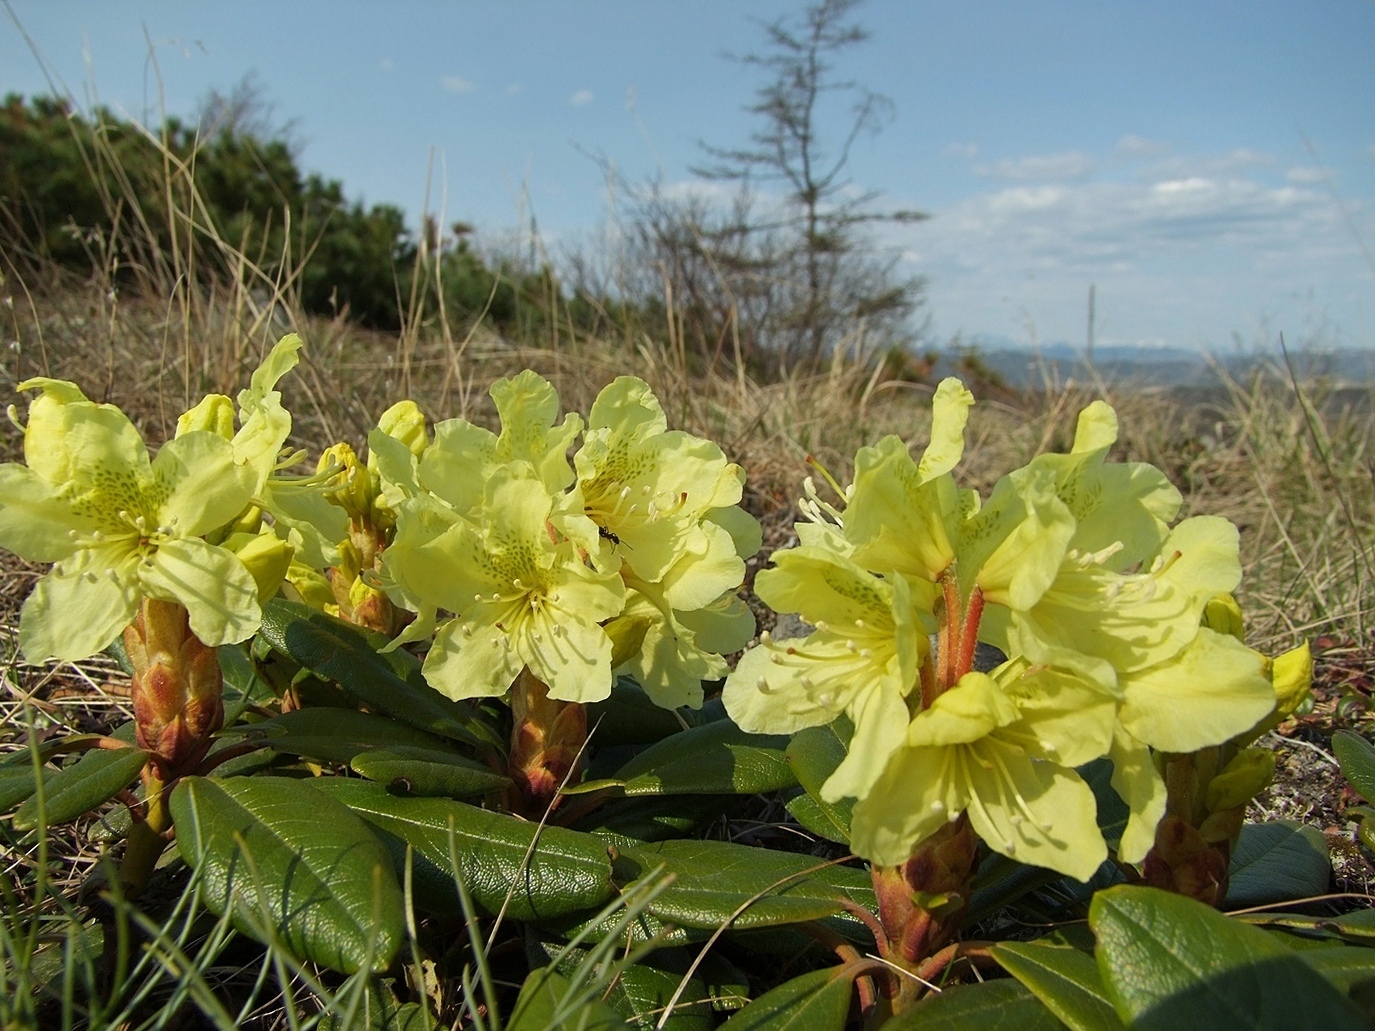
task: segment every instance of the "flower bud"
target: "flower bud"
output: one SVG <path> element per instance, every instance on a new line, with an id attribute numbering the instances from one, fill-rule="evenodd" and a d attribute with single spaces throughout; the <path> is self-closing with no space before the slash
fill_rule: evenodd
<path id="1" fill-rule="evenodd" d="M 253 576 L 258 588 L 258 600 L 261 605 L 277 594 L 286 576 L 294 554 L 294 547 L 288 542 L 281 539 L 265 527 L 261 533 L 233 533 L 220 545 L 236 554 Z"/>
<path id="2" fill-rule="evenodd" d="M 1264 748 L 1252 747 L 1243 750 L 1233 757 L 1221 773 L 1213 777 L 1206 790 L 1206 807 L 1211 814 L 1244 809 L 1247 803 L 1272 782 L 1275 772 L 1275 758 L 1272 752 Z"/>
<path id="3" fill-rule="evenodd" d="M 132 698 L 138 746 L 153 752 L 164 782 L 191 770 L 203 759 L 223 722 L 222 675 L 216 651 L 198 640 L 190 630 L 187 609 L 178 604 L 145 597 L 133 622 L 124 632 L 124 644 L 133 668 Z"/>
<path id="4" fill-rule="evenodd" d="M 1293 714 L 1308 697 L 1313 677 L 1313 661 L 1310 644 L 1306 641 L 1299 646 L 1276 657 L 1273 661 L 1271 677 L 1277 700 L 1276 713 L 1282 720 Z"/>
<path id="5" fill-rule="evenodd" d="M 414 456 L 419 457 L 425 449 L 428 443 L 425 428 L 425 418 L 415 402 L 410 400 L 403 400 L 388 408 L 379 419 L 378 428 L 384 433 L 404 443 Z M 368 464 L 370 468 L 374 468 L 374 459 L 370 454 Z"/>
<path id="6" fill-rule="evenodd" d="M 1243 614 L 1234 597 L 1229 594 L 1215 596 L 1206 604 L 1202 620 L 1203 626 L 1219 633 L 1228 634 L 1244 643 L 1244 625 Z"/>
<path id="7" fill-rule="evenodd" d="M 230 441 L 235 437 L 235 406 L 229 397 L 219 394 L 209 394 L 195 407 L 179 416 L 175 435 L 179 437 L 188 432 L 199 430 L 209 431 Z"/>

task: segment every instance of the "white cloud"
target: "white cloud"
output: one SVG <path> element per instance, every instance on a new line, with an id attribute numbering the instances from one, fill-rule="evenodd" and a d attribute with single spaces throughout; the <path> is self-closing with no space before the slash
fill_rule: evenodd
<path id="1" fill-rule="evenodd" d="M 886 242 L 915 259 L 913 271 L 929 276 L 929 302 L 937 333 L 989 333 L 1024 341 L 1083 340 L 1087 286 L 1097 284 L 1099 340 L 1160 341 L 1184 347 L 1228 347 L 1236 330 L 1249 341 L 1267 325 L 1299 340 L 1315 326 L 1340 326 L 1348 343 L 1360 343 L 1365 313 L 1375 307 L 1375 288 L 1352 229 L 1375 239 L 1375 213 L 1369 205 L 1355 205 L 1350 225 L 1327 190 L 1313 180 L 1275 184 L 1236 170 L 1243 163 L 1261 164 L 1269 156 L 1236 151 L 1179 162 L 1194 170 L 1140 181 L 1025 182 L 987 190 L 937 212 L 927 223 L 885 230 Z"/>
<path id="2" fill-rule="evenodd" d="M 1156 156 L 1168 152 L 1169 146 L 1163 142 L 1154 140 L 1135 134 L 1127 134 L 1120 139 L 1114 148 L 1114 152 L 1117 156 L 1127 158 L 1136 158 Z"/>
<path id="3" fill-rule="evenodd" d="M 1332 173 L 1329 169 L 1315 166 L 1296 166 L 1286 170 L 1286 178 L 1289 182 L 1299 185 L 1308 185 L 1327 182 L 1333 178 Z"/>
<path id="4" fill-rule="evenodd" d="M 444 90 L 454 93 L 460 94 L 472 92 L 475 88 L 474 83 L 464 77 L 456 75 L 446 75 L 441 78 L 441 84 Z"/>
<path id="5" fill-rule="evenodd" d="M 978 144 L 974 142 L 952 142 L 946 146 L 942 152 L 942 156 L 961 158 L 967 160 L 971 160 L 978 156 L 979 150 Z"/>
<path id="6" fill-rule="evenodd" d="M 992 166 L 982 165 L 975 167 L 976 173 L 1010 181 L 1059 182 L 1086 178 L 1092 174 L 1096 166 L 1094 159 L 1080 150 L 1056 154 L 1027 156 L 1015 159 L 1001 159 Z"/>
<path id="7" fill-rule="evenodd" d="M 379 69 L 384 72 L 391 72 L 394 68 L 394 62 L 389 58 L 382 58 L 379 63 Z"/>
<path id="8" fill-rule="evenodd" d="M 588 89 L 580 89 L 571 95 L 568 103 L 572 106 L 583 106 L 589 103 L 594 99 L 594 95 L 592 91 Z"/>
<path id="9" fill-rule="evenodd" d="M 520 83 L 512 83 L 506 87 L 505 92 L 509 95 L 516 95 L 521 93 L 523 89 L 523 85 Z"/>

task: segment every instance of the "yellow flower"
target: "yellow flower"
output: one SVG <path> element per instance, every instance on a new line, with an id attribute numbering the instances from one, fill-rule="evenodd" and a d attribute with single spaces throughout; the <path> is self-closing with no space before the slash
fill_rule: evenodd
<path id="1" fill-rule="evenodd" d="M 201 537 L 231 523 L 249 506 L 255 485 L 251 471 L 236 461 L 231 443 L 211 431 L 191 430 L 164 445 L 152 460 L 137 430 L 117 407 L 89 402 L 73 383 L 33 378 L 19 387 L 43 391 L 31 404 L 25 436 L 26 466 L 10 463 L 0 466 L 0 545 L 29 560 L 56 563 L 36 587 L 21 612 L 20 643 L 28 659 L 82 659 L 105 648 L 132 620 L 142 597 L 180 603 L 189 611 L 191 630 L 210 647 L 244 640 L 257 629 L 261 616 L 255 579 L 235 553 L 208 543 Z"/>

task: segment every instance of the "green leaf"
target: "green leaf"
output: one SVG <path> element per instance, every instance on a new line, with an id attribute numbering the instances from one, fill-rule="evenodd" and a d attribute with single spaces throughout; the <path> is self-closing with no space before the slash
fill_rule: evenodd
<path id="1" fill-rule="evenodd" d="M 91 748 L 78 761 L 45 779 L 43 820 L 49 825 L 57 825 L 79 817 L 112 798 L 136 779 L 151 754 L 141 749 L 129 747 L 113 749 Z M 16 830 L 29 830 L 35 827 L 39 818 L 37 796 L 32 793 L 16 812 L 13 822 Z"/>
<path id="2" fill-rule="evenodd" d="M 245 645 L 226 645 L 216 649 L 224 680 L 225 727 L 233 727 L 250 704 L 272 700 L 275 696 L 270 685 L 258 675 Z"/>
<path id="3" fill-rule="evenodd" d="M 453 859 L 476 905 L 490 915 L 506 906 L 506 912 L 516 919 L 548 919 L 583 911 L 605 903 L 615 892 L 607 843 L 596 837 L 552 825 L 539 829 L 536 824 L 446 799 L 396 797 L 377 783 L 339 778 L 321 778 L 316 787 L 361 815 L 380 833 L 399 869 L 404 869 L 406 845 L 414 849 L 413 868 L 417 899 L 428 909 L 458 913 L 459 907 Z"/>
<path id="4" fill-rule="evenodd" d="M 842 1031 L 848 1019 L 852 990 L 852 978 L 836 967 L 811 972 L 792 979 L 760 996 L 732 1016 L 722 1027 L 722 1031 Z"/>
<path id="5" fill-rule="evenodd" d="M 1343 773 L 1353 788 L 1370 802 L 1375 802 L 1375 747 L 1361 735 L 1345 730 L 1339 730 L 1332 735 L 1332 748 Z"/>
<path id="6" fill-rule="evenodd" d="M 836 806 L 832 806 L 803 791 L 787 801 L 784 806 L 803 828 L 821 838 L 848 846 L 849 838 L 849 817 L 854 802 L 848 799 Z"/>
<path id="7" fill-rule="evenodd" d="M 355 755 L 350 762 L 353 771 L 368 779 L 404 789 L 405 793 L 420 796 L 458 797 L 502 789 L 510 783 L 509 778 L 475 761 L 447 750 L 400 744 L 386 748 L 372 749 Z"/>
<path id="8" fill-rule="evenodd" d="M 1248 924 L 1278 929 L 1294 933 L 1375 945 L 1375 910 L 1366 909 L 1336 917 L 1281 913 L 1257 913 L 1240 915 L 1238 919 Z"/>
<path id="9" fill-rule="evenodd" d="M 582 793 L 604 787 L 621 787 L 626 796 L 696 794 L 748 794 L 766 793 L 795 785 L 796 779 L 785 758 L 786 737 L 749 734 L 730 722 L 716 722 L 682 731 L 651 746 L 626 763 L 612 779 L 582 784 L 571 793 Z"/>
<path id="10" fill-rule="evenodd" d="M 29 753 L 25 750 L 22 754 L 30 761 L 10 765 L 0 766 L 0 813 L 6 812 L 33 794 L 37 789 L 37 784 Z M 58 773 L 48 768 L 43 768 L 42 773 L 45 789 L 50 790 L 50 782 Z"/>
<path id="11" fill-rule="evenodd" d="M 656 1028 L 665 1008 L 678 991 L 692 958 L 684 950 L 663 950 L 626 967 L 614 981 L 606 1000 L 626 1021 L 648 1031 Z M 678 995 L 672 1012 L 663 1026 L 663 1031 L 710 1031 L 715 1025 L 712 994 L 702 977 L 695 975 L 688 979 L 685 989 Z"/>
<path id="12" fill-rule="evenodd" d="M 1113 995 L 1118 1015 L 1134 1029 L 1271 1029 L 1289 1031 L 1297 1027 L 1321 1027 L 1328 1031 L 1369 1027 L 1359 1010 L 1294 953 L 1269 935 L 1191 899 L 1154 889 L 1122 885 L 1098 893 L 1091 904 L 1089 919 L 1098 941 L 1097 962 L 1105 984 Z"/>
<path id="13" fill-rule="evenodd" d="M 1000 964 L 1029 990 L 1072 1031 L 1123 1031 L 1123 1026 L 1105 989 L 1093 956 L 1077 949 L 1034 942 L 1000 942 L 992 951 Z"/>
<path id="14" fill-rule="evenodd" d="M 378 972 L 388 967 L 403 937 L 404 901 L 387 851 L 355 813 L 302 780 L 268 777 L 215 780 L 194 777 L 182 780 L 173 791 L 170 804 L 181 854 L 201 875 L 202 892 L 212 910 L 230 913 L 235 927 L 260 941 L 275 939 L 299 956 L 349 974 L 365 967 Z"/>
<path id="15" fill-rule="evenodd" d="M 787 807 L 807 829 L 830 840 L 848 845 L 854 801 L 829 802 L 821 797 L 821 787 L 845 758 L 849 737 L 849 720 L 842 719 L 825 726 L 804 729 L 792 735 L 785 752 L 786 760 L 806 793 L 807 803 L 794 798 Z"/>
<path id="16" fill-rule="evenodd" d="M 505 742 L 478 715 L 473 705 L 451 701 L 427 685 L 417 660 L 401 648 L 384 654 L 376 650 L 387 643 L 383 636 L 372 634 L 301 604 L 275 597 L 264 605 L 259 637 L 300 665 L 337 684 L 372 711 L 388 715 L 411 726 L 468 743 L 499 747 Z"/>
<path id="17" fill-rule="evenodd" d="M 349 763 L 360 753 L 390 746 L 407 746 L 452 754 L 457 758 L 463 758 L 441 738 L 392 719 L 355 710 L 325 707 L 311 707 L 285 713 L 244 728 L 248 740 L 260 739 L 272 750 L 332 763 Z"/>
<path id="18" fill-rule="evenodd" d="M 682 731 L 685 726 L 673 710 L 663 708 L 654 703 L 635 681 L 623 675 L 617 679 L 608 698 L 587 705 L 587 726 L 593 730 L 592 741 L 599 749 L 620 745 L 640 745 L 651 744 Z"/>
<path id="19" fill-rule="evenodd" d="M 1355 946 L 1336 946 L 1338 947 L 1302 950 L 1297 954 L 1306 962 L 1342 991 L 1349 993 L 1354 986 L 1375 982 L 1375 949 Z"/>
<path id="20" fill-rule="evenodd" d="M 576 823 L 575 829 L 598 835 L 619 846 L 636 844 L 686 836 L 699 827 L 730 812 L 741 800 L 735 796 L 690 795 L 686 796 L 649 796 L 615 800 L 600 806 Z"/>
<path id="21" fill-rule="evenodd" d="M 1243 826 L 1232 856 L 1228 893 L 1225 902 L 1226 908 L 1245 908 L 1318 895 L 1327 892 L 1331 876 L 1331 865 L 1325 837 L 1316 829 L 1290 820 Z"/>
<path id="22" fill-rule="evenodd" d="M 617 1012 L 597 998 L 595 991 L 576 990 L 569 980 L 550 968 L 545 967 L 533 971 L 525 978 L 506 1031 L 611 1031 L 625 1028 L 625 1023 Z"/>
<path id="23" fill-rule="evenodd" d="M 685 927 L 713 930 L 729 920 L 736 930 L 813 920 L 840 913 L 848 900 L 874 910 L 876 905 L 870 876 L 866 871 L 826 864 L 814 857 L 716 841 L 677 840 L 650 844 L 621 853 L 626 869 L 638 868 L 635 879 L 653 874 L 660 866 L 675 879 L 649 904 L 649 912 L 659 919 Z"/>
<path id="24" fill-rule="evenodd" d="M 1024 986 L 1013 979 L 1000 979 L 977 984 L 954 986 L 931 996 L 883 1024 L 882 1031 L 1011 1031 L 1063 1031 L 1064 1025 Z"/>

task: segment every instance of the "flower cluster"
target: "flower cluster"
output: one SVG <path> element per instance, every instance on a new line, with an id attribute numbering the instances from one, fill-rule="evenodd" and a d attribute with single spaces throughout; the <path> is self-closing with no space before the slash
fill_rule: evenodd
<path id="1" fill-rule="evenodd" d="M 279 341 L 240 396 L 237 412 L 230 398 L 212 394 L 178 420 L 177 434 L 151 457 L 139 431 L 118 407 L 89 401 L 73 382 L 42 378 L 26 380 L 19 389 L 40 391 L 31 402 L 24 431 L 24 463 L 0 464 L 0 545 L 30 561 L 54 563 L 22 607 L 20 645 L 29 661 L 85 659 L 107 647 L 132 623 L 144 599 L 173 603 L 187 609 L 190 630 L 200 642 L 211 647 L 246 640 L 262 621 L 260 604 L 279 586 L 294 549 L 308 539 L 291 527 L 293 493 L 274 476 L 292 422 L 274 385 L 295 363 L 301 340 L 293 335 Z M 280 538 L 261 516 L 269 506 L 277 515 Z"/>
<path id="2" fill-rule="evenodd" d="M 759 527 L 739 506 L 744 475 L 714 443 L 668 428 L 660 405 L 644 382 L 628 376 L 615 379 L 596 399 L 586 426 L 576 413 L 559 419 L 559 399 L 550 383 L 528 371 L 496 383 L 490 390 L 502 423 L 498 434 L 458 418 L 436 424 L 432 441 L 411 445 L 380 428 L 369 436 L 382 502 L 394 512 L 395 533 L 382 555 L 380 581 L 395 602 L 418 614 L 402 638 L 434 637 L 423 668 L 430 685 L 452 698 L 503 695 L 524 668 L 540 679 L 554 700 L 586 703 L 608 696 L 616 671 L 632 675 L 655 702 L 666 707 L 701 705 L 703 680 L 725 676 L 724 653 L 739 649 L 754 634 L 754 619 L 735 593 L 744 578 L 744 558 L 759 548 Z"/>
<path id="3" fill-rule="evenodd" d="M 930 445 L 917 462 L 897 436 L 861 450 L 840 505 L 806 502 L 812 521 L 798 526 L 801 547 L 774 554 L 774 567 L 756 578 L 758 595 L 777 611 L 797 613 L 816 629 L 800 641 L 764 640 L 743 657 L 724 689 L 727 710 L 744 729 L 782 734 L 847 716 L 854 727 L 848 756 L 822 788 L 826 798 L 855 798 L 851 843 L 856 852 L 886 867 L 904 863 L 922 841 L 966 813 L 974 831 L 996 852 L 1087 880 L 1107 855 L 1092 792 L 1075 768 L 1097 757 L 1111 757 L 1114 786 L 1132 811 L 1117 852 L 1128 863 L 1145 858 L 1165 807 L 1166 789 L 1152 752 L 1187 753 L 1244 734 L 1277 708 L 1266 658 L 1204 624 L 1205 608 L 1234 589 L 1240 577 L 1237 530 L 1223 518 L 1193 517 L 1174 524 L 1182 499 L 1158 468 L 1106 460 L 1118 429 L 1113 409 L 1099 401 L 1082 411 L 1070 453 L 1045 454 L 999 480 L 986 500 L 955 482 L 972 395 L 951 378 L 936 390 Z M 997 648 L 1007 660 L 987 671 L 974 668 L 979 643 Z"/>

